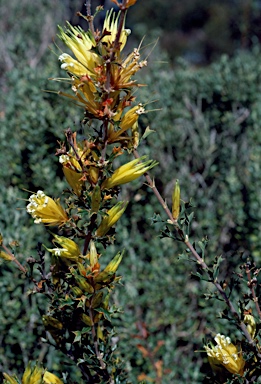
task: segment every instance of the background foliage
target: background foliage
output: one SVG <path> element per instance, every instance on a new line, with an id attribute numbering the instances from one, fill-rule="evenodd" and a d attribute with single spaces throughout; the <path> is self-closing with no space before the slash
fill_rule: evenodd
<path id="1" fill-rule="evenodd" d="M 191 198 L 196 207 L 196 219 L 193 226 L 193 236 L 195 240 L 207 235 L 210 239 L 208 254 L 212 260 L 217 253 L 225 258 L 223 276 L 229 282 L 231 270 L 237 265 L 243 252 L 252 254 L 260 263 L 261 150 L 260 117 L 261 55 L 257 46 L 250 51 L 236 52 L 233 57 L 224 55 L 207 67 L 197 69 L 180 58 L 173 67 L 159 44 L 150 56 L 150 64 L 141 81 L 148 84 L 137 96 L 143 102 L 155 100 L 147 109 L 160 109 L 144 116 L 141 126 L 143 132 L 148 125 L 156 132 L 140 145 L 139 152 L 159 161 L 161 165 L 153 170 L 156 182 L 163 194 L 170 201 L 174 179 L 180 179 L 183 200 Z M 1 230 L 8 241 L 17 240 L 20 245 L 12 244 L 22 260 L 34 254 L 38 240 L 48 245 L 48 238 L 40 226 L 33 226 L 24 208 L 28 194 L 23 189 L 34 191 L 41 189 L 54 196 L 65 187 L 55 154 L 56 140 L 62 140 L 65 128 L 81 129 L 76 110 L 54 94 L 41 91 L 58 87 L 46 79 L 60 74 L 57 59 L 47 48 L 56 32 L 56 23 L 63 23 L 66 18 L 73 19 L 74 10 L 81 8 L 81 2 L 62 2 L 49 0 L 35 4 L 28 0 L 24 0 L 18 4 L 14 1 L 8 6 L 0 2 L 0 12 L 3 20 L 1 45 L 5 53 L 1 57 L 1 119 L 0 186 Z M 122 192 L 131 201 L 118 230 L 117 243 L 108 258 L 124 247 L 126 251 L 120 270 L 123 277 L 123 286 L 118 288 L 115 300 L 125 311 L 114 320 L 118 330 L 120 351 L 125 358 L 131 381 L 135 383 L 142 372 L 149 373 L 153 371 L 150 362 L 142 356 L 137 343 L 153 349 L 159 340 L 164 342 L 157 355 L 166 370 L 163 383 L 177 383 L 182 382 L 201 383 L 208 367 L 205 354 L 193 352 L 202 349 L 202 338 L 212 332 L 226 332 L 224 321 L 215 321 L 223 306 L 217 302 L 209 303 L 200 294 L 206 287 L 189 276 L 195 265 L 178 258 L 182 248 L 166 239 L 160 241 L 157 228 L 150 219 L 154 212 L 163 214 L 149 188 L 137 181 Z M 0 371 L 21 373 L 29 359 L 44 361 L 48 369 L 61 372 L 64 359 L 39 342 L 44 333 L 40 315 L 45 302 L 35 303 L 35 297 L 27 298 L 28 287 L 18 272 L 11 265 L 2 264 L 0 272 Z M 137 37 L 147 28 L 162 27 L 159 13 L 165 2 L 155 2 L 154 7 L 157 11 L 154 25 L 143 26 L 140 22 L 153 11 L 138 3 L 135 14 L 130 14 L 130 23 L 139 15 Z M 205 1 L 201 1 L 201 8 L 197 2 L 187 2 L 176 25 L 185 25 L 186 6 L 193 11 L 193 6 L 203 13 Z M 230 53 L 235 45 L 231 39 L 227 48 L 215 49 L 215 56 L 224 51 Z M 211 36 L 205 24 L 198 27 L 210 40 Z M 235 9 L 231 6 L 229 15 L 218 19 L 224 23 Z M 251 15 L 258 11 L 256 2 L 252 2 Z M 141 339 L 147 328 L 150 334 L 146 340 Z M 39 313 L 35 312 L 35 305 L 39 306 Z M 164 36 L 163 45 L 169 45 Z M 214 2 L 221 7 L 223 2 Z M 186 25 L 192 25 L 189 18 Z M 150 32 L 153 36 L 159 32 Z"/>

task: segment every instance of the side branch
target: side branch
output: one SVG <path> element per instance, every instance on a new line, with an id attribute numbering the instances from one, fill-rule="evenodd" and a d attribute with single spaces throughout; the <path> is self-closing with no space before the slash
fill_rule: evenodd
<path id="1" fill-rule="evenodd" d="M 256 348 L 258 357 L 261 362 L 261 354 L 258 349 L 257 345 L 250 335 L 247 329 L 245 324 L 241 321 L 237 312 L 234 306 L 228 297 L 225 291 L 217 281 L 212 281 L 219 293 L 222 297 L 230 311 L 233 316 L 237 322 L 239 327 L 249 343 L 251 345 Z M 168 217 L 174 225 L 175 221 L 167 204 L 164 200 L 156 187 L 154 182 L 151 178 L 146 172 L 145 177 L 158 200 L 162 206 Z M 190 242 L 186 235 L 184 242 L 202 269 L 210 276 L 208 272 L 208 267 L 207 265 Z M 136 150 L 133 151 L 135 158 L 140 158 L 138 151 Z"/>

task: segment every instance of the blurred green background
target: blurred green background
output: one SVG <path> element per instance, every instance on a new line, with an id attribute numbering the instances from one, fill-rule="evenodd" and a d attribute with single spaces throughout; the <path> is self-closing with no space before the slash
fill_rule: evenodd
<path id="1" fill-rule="evenodd" d="M 224 258 L 222 277 L 229 283 L 232 272 L 240 263 L 240 254 L 251 255 L 260 263 L 261 227 L 261 128 L 261 55 L 259 46 L 261 1 L 217 1 L 195 0 L 180 1 L 154 0 L 140 1 L 130 10 L 127 25 L 132 31 L 127 52 L 146 34 L 142 52 L 145 56 L 149 53 L 149 65 L 141 75 L 141 82 L 148 84 L 137 93 L 138 101 L 148 103 L 146 108 L 153 111 L 141 117 L 141 131 L 149 125 L 155 132 L 140 144 L 139 152 L 159 161 L 160 165 L 152 172 L 158 187 L 169 203 L 175 179 L 180 179 L 183 200 L 191 199 L 196 208 L 192 232 L 193 242 L 207 235 L 209 240 L 207 260 L 213 261 L 215 256 L 222 254 Z M 81 129 L 81 111 L 54 93 L 48 93 L 43 90 L 58 90 L 60 85 L 47 79 L 61 75 L 57 58 L 59 51 L 52 42 L 64 49 L 56 37 L 57 24 L 64 25 L 66 20 L 76 23 L 82 23 L 75 14 L 79 10 L 84 11 L 83 1 L 49 0 L 33 2 L 29 0 L 0 0 L 0 44 L 2 53 L 0 57 L 0 112 L 1 124 L 0 135 L 2 147 L 0 153 L 0 226 L 6 243 L 16 240 L 20 245 L 13 248 L 22 263 L 30 256 L 36 256 L 35 249 L 38 241 L 49 244 L 49 235 L 42 226 L 33 225 L 25 210 L 27 191 L 42 189 L 50 196 L 59 196 L 65 185 L 55 152 L 57 141 L 63 141 L 65 128 Z M 203 294 L 209 287 L 189 276 L 196 269 L 193 263 L 178 259 L 183 247 L 159 236 L 158 226 L 152 224 L 153 212 L 160 213 L 165 218 L 161 208 L 150 190 L 139 180 L 124 188 L 123 197 L 130 200 L 127 212 L 117 228 L 117 243 L 103 256 L 108 259 L 120 249 L 126 248 L 125 257 L 120 268 L 123 286 L 118 287 L 114 300 L 124 311 L 115 321 L 119 338 L 119 352 L 124 357 L 131 382 L 136 383 L 141 372 L 153 376 L 152 367 L 137 348 L 139 343 L 154 349 L 158 341 L 165 341 L 155 358 L 163 361 L 164 373 L 163 383 L 201 383 L 208 368 L 206 356 L 202 351 L 202 338 L 220 332 L 238 336 L 236 329 L 216 317 L 224 307 L 221 302 L 205 300 Z M 38 359 L 53 372 L 72 371 L 65 358 L 40 341 L 44 334 L 40 313 L 47 305 L 34 296 L 28 298 L 28 283 L 12 265 L 2 263 L 0 270 L 0 372 L 21 373 L 29 360 Z M 146 342 L 140 337 L 148 329 L 149 336 Z M 103 6 L 110 9 L 111 3 L 107 0 Z M 99 15 L 97 22 L 101 24 L 103 16 Z M 77 374 L 72 372 L 73 379 L 77 382 Z"/>

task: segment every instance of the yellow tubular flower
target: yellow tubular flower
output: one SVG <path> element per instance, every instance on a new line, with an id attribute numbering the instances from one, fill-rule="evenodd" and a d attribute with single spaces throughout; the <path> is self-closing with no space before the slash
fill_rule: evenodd
<path id="1" fill-rule="evenodd" d="M 33 367 L 32 367 L 30 362 L 27 366 L 22 378 L 22 384 L 42 384 L 43 382 L 43 368 L 37 365 L 37 364 Z"/>
<path id="2" fill-rule="evenodd" d="M 104 283 L 110 281 L 116 272 L 118 268 L 123 256 L 123 251 L 122 253 L 118 252 L 106 267 L 105 269 L 96 276 L 94 278 L 95 283 L 99 283 L 104 282 Z"/>
<path id="3" fill-rule="evenodd" d="M 59 162 L 61 163 L 63 168 L 63 172 L 68 183 L 73 190 L 76 194 L 78 196 L 82 195 L 81 194 L 82 188 L 85 182 L 81 179 L 83 175 L 82 173 L 82 169 L 78 161 L 72 157 L 70 157 L 67 155 L 61 155 L 59 158 Z"/>
<path id="4" fill-rule="evenodd" d="M 49 384 L 63 384 L 63 381 L 62 381 L 55 375 L 47 371 L 44 374 L 43 379 L 44 383 Z"/>
<path id="5" fill-rule="evenodd" d="M 101 189 L 109 189 L 114 187 L 118 185 L 124 184 L 134 180 L 141 176 L 146 172 L 153 167 L 158 164 L 156 161 L 149 160 L 144 162 L 141 162 L 148 156 L 143 156 L 139 159 L 135 159 L 132 161 L 127 163 L 115 170 L 111 177 L 105 180 L 102 184 Z"/>
<path id="6" fill-rule="evenodd" d="M 18 378 L 17 380 L 15 376 L 11 376 L 5 373 L 3 373 L 4 379 L 3 383 L 6 384 L 17 384 L 19 383 Z"/>
<path id="7" fill-rule="evenodd" d="M 111 44 L 115 41 L 118 29 L 118 24 L 120 13 L 120 11 L 116 17 L 116 13 L 112 9 L 106 13 L 106 17 L 104 22 L 103 31 L 103 33 L 106 29 L 106 31 L 112 33 L 109 35 L 107 35 L 102 38 L 102 42 Z M 127 39 L 131 32 L 129 29 L 124 29 L 124 24 L 122 29 L 119 41 L 120 45 L 120 51 L 123 49 L 126 43 Z M 124 23 L 125 25 L 125 20 Z"/>
<path id="8" fill-rule="evenodd" d="M 78 61 L 72 58 L 69 54 L 63 53 L 63 54 L 59 56 L 59 60 L 62 62 L 61 67 L 61 69 L 63 69 L 72 74 L 80 77 L 87 73 L 88 71 L 86 67 L 84 66 Z"/>
<path id="9" fill-rule="evenodd" d="M 55 201 L 51 198 L 45 195 L 43 191 L 39 190 L 36 194 L 31 195 L 29 198 L 29 203 L 26 208 L 28 213 L 36 220 L 33 221 L 37 224 L 42 222 L 47 225 L 62 225 L 68 221 L 68 217 L 66 213 L 60 204 L 59 200 Z"/>
<path id="10" fill-rule="evenodd" d="M 105 235 L 109 230 L 120 218 L 124 212 L 126 208 L 128 203 L 126 202 L 119 202 L 113 207 L 107 211 L 106 216 L 104 216 L 100 225 L 97 230 L 96 235 L 100 237 L 105 236 Z"/>
<path id="11" fill-rule="evenodd" d="M 54 235 L 56 239 L 52 241 L 55 245 L 59 245 L 59 248 L 50 249 L 46 249 L 53 254 L 53 255 L 59 257 L 63 257 L 72 260 L 78 260 L 81 253 L 79 248 L 77 244 L 72 240 L 65 237 Z"/>
<path id="12" fill-rule="evenodd" d="M 144 113 L 145 111 L 142 105 L 138 104 L 140 105 L 134 107 L 127 111 L 127 112 L 123 117 L 120 123 L 120 128 L 118 131 L 114 131 L 112 125 L 110 127 L 108 134 L 108 143 L 112 143 L 120 139 L 121 139 L 121 135 L 129 129 L 135 124 L 136 124 L 138 119 L 140 115 Z"/>
<path id="13" fill-rule="evenodd" d="M 139 49 L 135 48 L 132 53 L 128 55 L 126 59 L 123 62 L 121 66 L 117 65 L 113 65 L 111 69 L 111 82 L 113 89 L 118 90 L 124 88 L 130 88 L 134 86 L 139 86 L 142 84 L 137 84 L 135 80 L 131 80 L 131 77 L 135 75 L 137 71 L 138 71 L 147 65 L 147 60 L 139 61 L 140 57 Z"/>
<path id="14" fill-rule="evenodd" d="M 73 84 L 72 89 L 76 95 L 71 95 L 64 92 L 59 92 L 60 95 L 71 98 L 72 99 L 84 106 L 87 111 L 95 117 L 98 118 L 102 117 L 104 115 L 101 115 L 102 111 L 101 109 L 102 107 L 101 102 L 97 101 L 96 94 L 96 89 L 93 83 L 89 77 L 83 76 L 81 79 L 73 78 Z"/>
<path id="15" fill-rule="evenodd" d="M 59 27 L 60 34 L 59 38 L 71 49 L 79 63 L 77 64 L 75 60 L 71 58 L 71 56 L 64 54 L 59 57 L 59 60 L 63 63 L 62 68 L 68 71 L 77 76 L 94 73 L 94 68 L 100 64 L 100 60 L 98 56 L 93 52 L 91 50 L 93 46 L 97 46 L 95 40 L 90 32 L 86 32 L 80 27 L 74 27 L 67 21 L 67 27 L 64 32 L 63 28 Z"/>
<path id="16" fill-rule="evenodd" d="M 218 333 L 214 339 L 217 345 L 213 346 L 212 344 L 204 346 L 207 353 L 210 364 L 213 370 L 215 371 L 215 367 L 220 368 L 218 367 L 222 366 L 232 374 L 238 374 L 242 376 L 244 371 L 245 360 L 244 360 L 242 355 L 242 351 L 238 351 L 237 347 L 233 344 L 231 342 L 230 338 Z"/>

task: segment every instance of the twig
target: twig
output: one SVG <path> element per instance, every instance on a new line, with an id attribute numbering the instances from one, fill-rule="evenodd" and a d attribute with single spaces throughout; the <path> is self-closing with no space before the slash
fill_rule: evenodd
<path id="1" fill-rule="evenodd" d="M 102 150 L 101 157 L 102 161 L 104 162 L 106 158 L 106 151 L 108 143 L 108 126 L 109 122 L 107 118 L 104 122 L 103 127 L 104 125 L 103 134 L 103 141 L 104 145 Z"/>
<path id="2" fill-rule="evenodd" d="M 97 214 L 93 213 L 91 217 L 91 220 L 88 231 L 85 238 L 83 250 L 83 255 L 85 255 L 88 249 L 89 244 L 92 238 L 92 234 L 95 224 L 97 216 Z"/>
<path id="3" fill-rule="evenodd" d="M 89 25 L 89 27 L 94 37 L 95 34 L 93 21 L 93 17 L 91 13 L 91 0 L 86 0 L 86 6 L 87 18 Z"/>
<path id="4" fill-rule="evenodd" d="M 212 282 L 215 286 L 225 302 L 231 313 L 237 322 L 239 327 L 249 343 L 251 345 L 256 349 L 257 353 L 257 357 L 261 360 L 261 354 L 258 349 L 257 345 L 250 335 L 247 329 L 245 324 L 241 321 L 237 312 L 235 308 L 224 290 L 218 282 L 213 280 Z M 149 184 L 161 205 L 169 218 L 173 224 L 176 224 L 169 209 L 166 202 L 163 199 L 155 185 L 154 181 L 151 178 L 147 172 L 145 176 Z M 190 242 L 187 236 L 184 237 L 184 242 L 195 258 L 198 262 L 201 268 L 206 271 L 210 278 L 211 278 L 208 272 L 208 267 L 207 265 L 197 252 L 196 250 Z M 136 158 L 140 158 L 137 150 L 134 150 L 134 155 Z"/>
<path id="5" fill-rule="evenodd" d="M 261 319 L 261 311 L 259 306 L 258 299 L 256 295 L 255 290 L 256 282 L 257 284 L 256 278 L 252 279 L 251 276 L 251 272 L 249 268 L 249 264 L 247 262 L 245 265 L 245 269 L 248 280 L 248 285 L 251 291 L 252 297 L 255 304 L 256 309 L 260 319 Z"/>
<path id="6" fill-rule="evenodd" d="M 153 191 L 153 192 L 156 196 L 158 200 L 162 206 L 168 217 L 171 221 L 174 225 L 175 223 L 175 221 L 173 217 L 171 212 L 168 207 L 166 201 L 164 201 L 154 182 L 151 178 L 148 172 L 147 171 L 144 175 L 150 187 Z M 136 159 L 140 158 L 140 156 L 137 150 L 135 148 L 133 152 L 133 153 Z"/>
<path id="7" fill-rule="evenodd" d="M 91 327 L 92 329 L 92 336 L 94 344 L 95 350 L 96 355 L 98 360 L 99 360 L 102 370 L 104 370 L 106 369 L 106 365 L 103 360 L 100 352 L 98 346 L 98 342 L 97 338 L 96 333 L 93 316 L 93 311 L 91 307 L 89 310 L 89 313 L 92 325 Z"/>
<path id="8" fill-rule="evenodd" d="M 3 244 L 1 246 L 6 252 L 7 253 L 12 257 L 12 261 L 14 261 L 14 262 L 23 273 L 26 274 L 27 272 L 27 271 L 16 258 L 12 252 Z"/>

